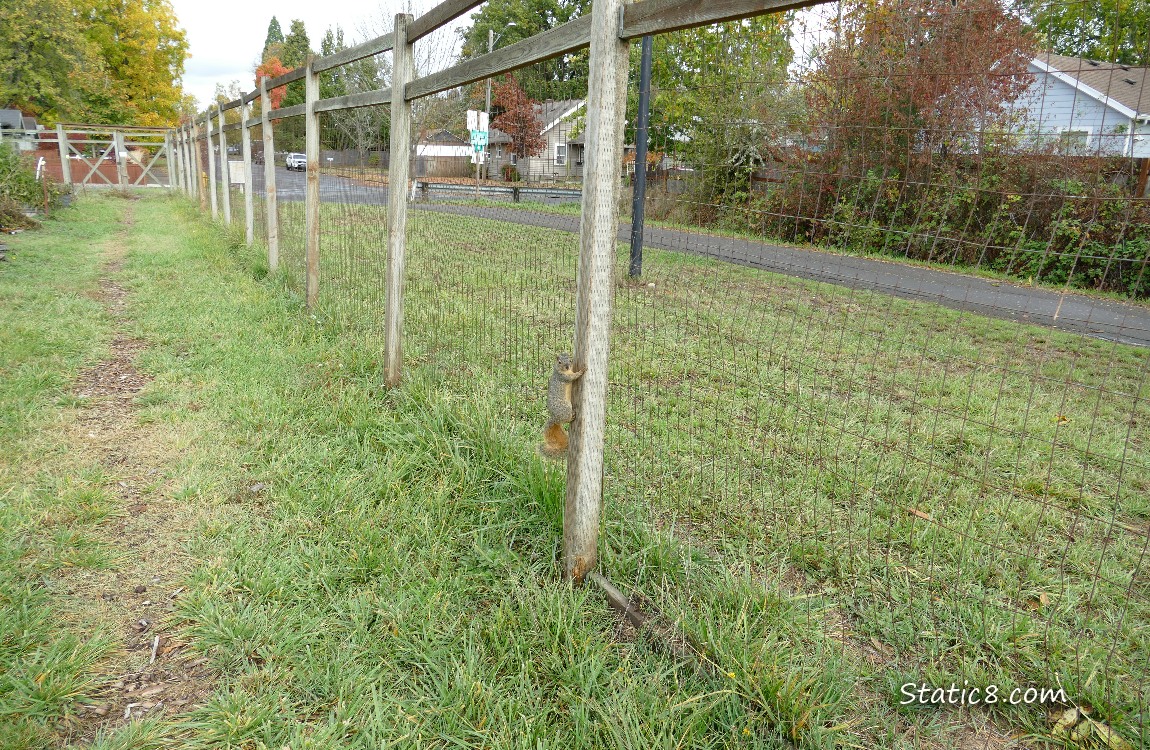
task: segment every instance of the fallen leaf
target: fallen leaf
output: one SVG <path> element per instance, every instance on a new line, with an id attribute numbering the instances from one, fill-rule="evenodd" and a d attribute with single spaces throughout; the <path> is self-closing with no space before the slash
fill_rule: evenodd
<path id="1" fill-rule="evenodd" d="M 1065 736 L 1077 723 L 1081 716 L 1078 708 L 1069 708 L 1062 712 L 1059 716 L 1051 732 L 1057 736 Z"/>
<path id="2" fill-rule="evenodd" d="M 931 516 L 924 512 L 914 508 L 908 508 L 908 513 L 924 520 L 931 521 L 933 520 Z"/>
<path id="3" fill-rule="evenodd" d="M 1086 722 L 1090 724 L 1093 729 L 1095 734 L 1104 742 L 1106 746 L 1112 750 L 1134 750 L 1132 746 L 1114 730 L 1104 723 L 1086 717 Z"/>

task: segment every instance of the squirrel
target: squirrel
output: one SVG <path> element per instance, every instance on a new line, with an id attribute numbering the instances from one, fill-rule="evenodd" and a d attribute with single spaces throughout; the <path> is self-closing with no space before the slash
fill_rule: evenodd
<path id="1" fill-rule="evenodd" d="M 541 454 L 551 458 L 561 458 L 565 456 L 568 448 L 568 437 L 562 426 L 572 421 L 574 417 L 574 408 L 572 402 L 573 382 L 583 375 L 584 370 L 576 370 L 569 356 L 561 353 L 556 359 L 553 373 L 549 382 L 547 404 L 549 418 L 543 431 L 544 442 L 539 448 Z"/>

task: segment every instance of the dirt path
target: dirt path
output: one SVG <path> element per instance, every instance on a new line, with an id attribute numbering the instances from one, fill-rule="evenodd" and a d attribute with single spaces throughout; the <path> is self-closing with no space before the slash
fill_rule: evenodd
<path id="1" fill-rule="evenodd" d="M 213 677 L 202 661 L 184 653 L 184 644 L 169 631 L 168 616 L 182 591 L 180 587 L 193 562 L 185 552 L 186 541 L 204 513 L 173 501 L 172 458 L 179 453 L 180 436 L 169 427 L 140 423 L 136 398 L 151 380 L 135 366 L 148 344 L 125 333 L 130 326 L 127 291 L 117 280 L 124 263 L 125 247 L 132 222 L 132 202 L 127 203 L 124 229 L 105 246 L 105 265 L 98 297 L 115 321 L 115 333 L 107 358 L 81 373 L 73 389 L 82 404 L 68 442 L 105 471 L 117 497 L 116 515 L 102 526 L 98 535 L 119 554 L 116 564 L 109 570 L 73 572 L 64 576 L 71 603 L 65 615 L 79 630 L 119 633 L 120 645 L 102 665 L 101 687 L 95 694 L 94 703 L 81 712 L 82 720 L 67 729 L 69 743 L 86 743 L 101 729 L 107 731 L 146 715 L 183 713 L 202 701 L 209 692 Z"/>

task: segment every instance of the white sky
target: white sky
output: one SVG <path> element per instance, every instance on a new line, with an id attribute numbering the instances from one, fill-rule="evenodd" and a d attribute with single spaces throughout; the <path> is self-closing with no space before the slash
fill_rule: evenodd
<path id="1" fill-rule="evenodd" d="M 417 16 L 435 4 L 434 0 L 415 2 L 400 0 L 322 0 L 279 0 L 275 3 L 213 0 L 170 0 L 181 27 L 186 31 L 191 55 L 187 62 L 183 79 L 185 91 L 195 97 L 201 107 L 213 98 L 216 83 L 228 84 L 237 79 L 242 90 L 249 91 L 254 85 L 254 68 L 258 61 L 271 17 L 276 16 L 286 36 L 292 19 L 303 19 L 313 49 L 317 49 L 326 29 L 337 24 L 343 28 L 346 43 L 352 44 L 367 38 L 370 29 L 386 30 L 383 19 L 393 19 L 396 12 L 410 12 Z M 469 13 L 459 21 L 468 23 Z"/>

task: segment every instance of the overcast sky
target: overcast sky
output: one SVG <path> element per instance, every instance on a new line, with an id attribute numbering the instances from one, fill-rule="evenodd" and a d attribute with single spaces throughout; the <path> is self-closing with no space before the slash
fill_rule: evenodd
<path id="1" fill-rule="evenodd" d="M 401 0 L 385 0 L 381 2 L 366 2 L 362 0 L 278 0 L 274 3 L 213 0 L 170 0 L 176 15 L 187 34 L 190 54 L 183 79 L 185 91 L 196 97 L 201 107 L 213 98 L 216 83 L 228 84 L 237 79 L 245 92 L 254 86 L 253 70 L 261 53 L 270 19 L 275 14 L 286 36 L 292 19 L 304 20 L 313 50 L 317 49 L 326 29 L 337 24 L 344 28 L 345 40 L 348 44 L 365 39 L 369 29 L 384 29 L 384 19 L 394 17 L 395 13 L 405 9 L 417 16 L 432 2 L 405 2 Z"/>

